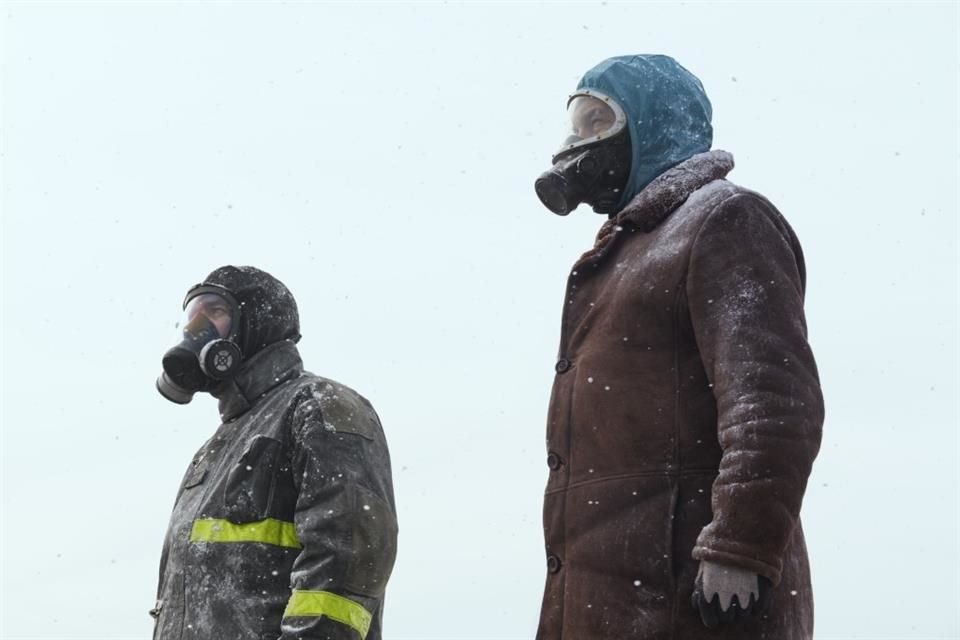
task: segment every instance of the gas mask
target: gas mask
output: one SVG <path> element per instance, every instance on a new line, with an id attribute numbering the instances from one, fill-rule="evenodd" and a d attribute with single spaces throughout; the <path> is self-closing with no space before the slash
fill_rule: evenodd
<path id="1" fill-rule="evenodd" d="M 167 399 L 180 405 L 189 403 L 197 391 L 208 391 L 218 383 L 234 375 L 239 367 L 242 359 L 242 353 L 237 343 L 240 323 L 240 307 L 226 289 L 213 285 L 197 285 L 188 292 L 183 305 L 185 314 L 181 342 L 166 352 L 162 359 L 163 372 L 156 381 L 157 390 Z"/>
<path id="2" fill-rule="evenodd" d="M 631 163 L 631 142 L 624 111 L 613 99 L 598 91 L 583 89 L 571 96 L 568 107 L 571 125 L 571 133 L 561 148 L 552 158 L 553 168 L 540 176 L 535 183 L 536 193 L 545 206 L 557 215 L 567 215 L 582 203 L 588 203 L 597 213 L 608 214 L 615 213 L 630 175 Z"/>

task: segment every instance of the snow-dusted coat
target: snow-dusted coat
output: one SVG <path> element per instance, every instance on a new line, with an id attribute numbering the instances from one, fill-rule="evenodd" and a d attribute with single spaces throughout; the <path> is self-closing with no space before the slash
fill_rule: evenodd
<path id="1" fill-rule="evenodd" d="M 740 639 L 799 640 L 811 638 L 813 619 L 810 577 L 799 513 L 808 475 L 820 443 L 823 408 L 815 362 L 807 342 L 803 306 L 805 272 L 800 243 L 783 217 L 767 199 L 723 179 L 733 166 L 732 156 L 720 150 L 695 155 L 654 179 L 619 215 L 602 226 L 595 246 L 572 269 L 564 302 L 560 348 L 548 418 L 547 438 L 549 474 L 544 509 L 547 573 L 538 637 L 542 640 L 651 640 Z M 750 569 L 776 584 L 767 616 L 710 632 L 689 604 L 699 559 Z"/>
<path id="2" fill-rule="evenodd" d="M 195 456 L 178 493 L 163 550 L 154 639 L 161 640 L 288 640 L 312 638 L 380 640 L 383 594 L 393 566 L 397 533 L 389 456 L 380 421 L 369 402 L 344 385 L 304 372 L 295 344 L 282 340 L 256 353 L 233 380 L 213 393 L 219 398 L 222 424 Z"/>

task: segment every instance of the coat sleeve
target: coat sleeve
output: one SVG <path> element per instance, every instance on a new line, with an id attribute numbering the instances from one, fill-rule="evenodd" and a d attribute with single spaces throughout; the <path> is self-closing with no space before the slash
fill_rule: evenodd
<path id="1" fill-rule="evenodd" d="M 292 462 L 298 491 L 294 517 L 295 530 L 301 549 L 293 564 L 291 575 L 291 595 L 282 620 L 282 640 L 353 640 L 380 637 L 381 609 L 385 588 L 395 560 L 397 531 L 388 453 L 379 420 L 369 404 L 328 391 L 323 395 L 317 393 L 302 403 L 294 413 Z"/>
<path id="2" fill-rule="evenodd" d="M 795 235 L 773 206 L 753 193 L 740 193 L 729 198 L 710 213 L 700 229 L 692 249 L 687 280 L 687 296 L 695 338 L 716 400 L 718 440 L 723 453 L 711 494 L 712 520 L 699 534 L 692 557 L 752 570 L 779 584 L 783 555 L 797 522 L 806 485 L 820 443 L 824 409 L 817 369 L 807 338 L 803 306 L 805 275 L 802 253 Z"/>

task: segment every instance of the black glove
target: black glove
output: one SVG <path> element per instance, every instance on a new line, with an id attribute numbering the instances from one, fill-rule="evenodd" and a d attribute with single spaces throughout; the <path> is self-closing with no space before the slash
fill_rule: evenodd
<path id="1" fill-rule="evenodd" d="M 704 625 L 711 629 L 753 616 L 760 616 L 768 609 L 772 582 L 768 579 L 752 572 L 734 567 L 703 561 L 700 565 L 690 603 L 698 612 Z"/>

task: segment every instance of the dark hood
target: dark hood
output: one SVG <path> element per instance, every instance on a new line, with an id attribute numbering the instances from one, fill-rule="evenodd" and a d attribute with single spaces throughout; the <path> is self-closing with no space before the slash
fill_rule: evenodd
<path id="1" fill-rule="evenodd" d="M 245 361 L 269 345 L 286 340 L 297 342 L 300 338 L 299 316 L 295 299 L 285 285 L 269 273 L 250 266 L 228 266 L 218 268 L 207 276 L 201 284 L 221 286 L 233 295 L 240 307 L 240 329 L 238 337 L 238 343 Z"/>
<path id="2" fill-rule="evenodd" d="M 631 173 L 617 210 L 627 205 L 639 192 L 664 171 L 697 154 L 708 151 L 712 145 L 711 105 L 699 80 L 673 59 L 664 55 L 633 55 L 608 58 L 586 73 L 577 88 L 597 90 L 615 99 L 626 113 L 632 148 Z"/>

